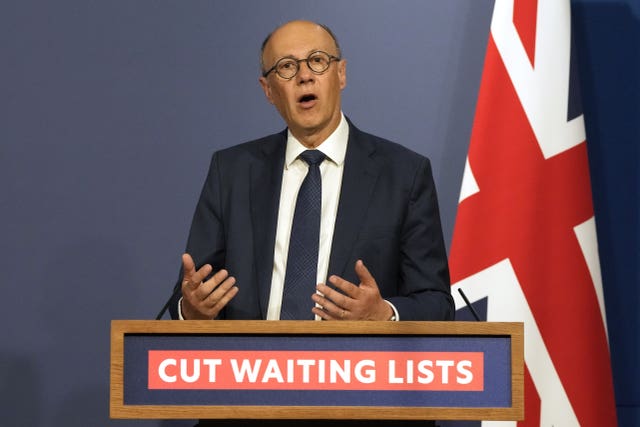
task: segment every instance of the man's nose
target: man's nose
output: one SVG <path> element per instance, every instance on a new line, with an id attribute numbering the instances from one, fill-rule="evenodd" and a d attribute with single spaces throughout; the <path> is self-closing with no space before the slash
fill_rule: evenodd
<path id="1" fill-rule="evenodd" d="M 313 80 L 315 75 L 309 66 L 307 59 L 299 62 L 299 68 L 297 77 L 300 82 L 305 82 L 311 80 Z"/>

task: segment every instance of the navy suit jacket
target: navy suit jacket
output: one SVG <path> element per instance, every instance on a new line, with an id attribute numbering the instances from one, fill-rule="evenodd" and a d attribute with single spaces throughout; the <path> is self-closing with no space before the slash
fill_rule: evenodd
<path id="1" fill-rule="evenodd" d="M 361 258 L 376 280 L 382 296 L 397 308 L 401 320 L 453 320 L 453 310 L 446 253 L 442 232 L 436 193 L 429 160 L 399 145 L 360 131 L 350 122 L 349 137 L 345 160 L 342 185 L 327 275 L 338 275 L 355 284 L 360 283 L 354 271 L 355 262 Z M 239 292 L 218 316 L 222 319 L 265 319 L 270 293 L 279 202 L 284 164 L 287 135 L 286 131 L 216 152 L 212 158 L 210 168 L 193 219 L 186 251 L 192 255 L 197 267 L 209 262 L 215 271 L 225 267 L 236 279 Z M 170 305 L 171 316 L 177 318 L 178 294 Z"/>

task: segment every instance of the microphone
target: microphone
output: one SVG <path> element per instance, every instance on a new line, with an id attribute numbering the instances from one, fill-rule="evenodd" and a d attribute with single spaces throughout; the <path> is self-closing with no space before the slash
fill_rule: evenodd
<path id="1" fill-rule="evenodd" d="M 465 294 L 460 287 L 459 289 L 458 287 L 458 291 L 462 297 L 465 302 L 466 306 L 468 307 L 476 321 L 481 321 L 480 317 L 478 315 L 468 299 Z"/>
<path id="2" fill-rule="evenodd" d="M 158 314 L 155 320 L 160 320 L 167 310 L 172 300 L 178 293 L 179 292 L 181 292 L 181 283 L 179 280 L 174 287 L 174 288 L 169 298 Z"/>

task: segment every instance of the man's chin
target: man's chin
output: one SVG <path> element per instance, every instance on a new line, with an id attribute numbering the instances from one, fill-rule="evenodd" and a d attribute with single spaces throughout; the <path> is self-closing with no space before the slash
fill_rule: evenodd
<path id="1" fill-rule="evenodd" d="M 300 133 L 304 135 L 312 135 L 317 133 L 321 131 L 327 124 L 315 117 L 303 117 L 296 120 L 294 124 L 289 128 L 294 128 Z"/>

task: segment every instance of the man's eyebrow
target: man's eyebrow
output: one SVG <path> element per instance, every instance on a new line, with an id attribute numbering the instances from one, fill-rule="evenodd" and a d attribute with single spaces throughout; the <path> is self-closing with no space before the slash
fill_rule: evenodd
<path id="1" fill-rule="evenodd" d="M 295 55 L 291 54 L 287 54 L 289 55 L 279 56 L 278 59 L 277 58 L 276 62 L 281 59 L 287 58 L 294 59 L 298 59 Z"/>

